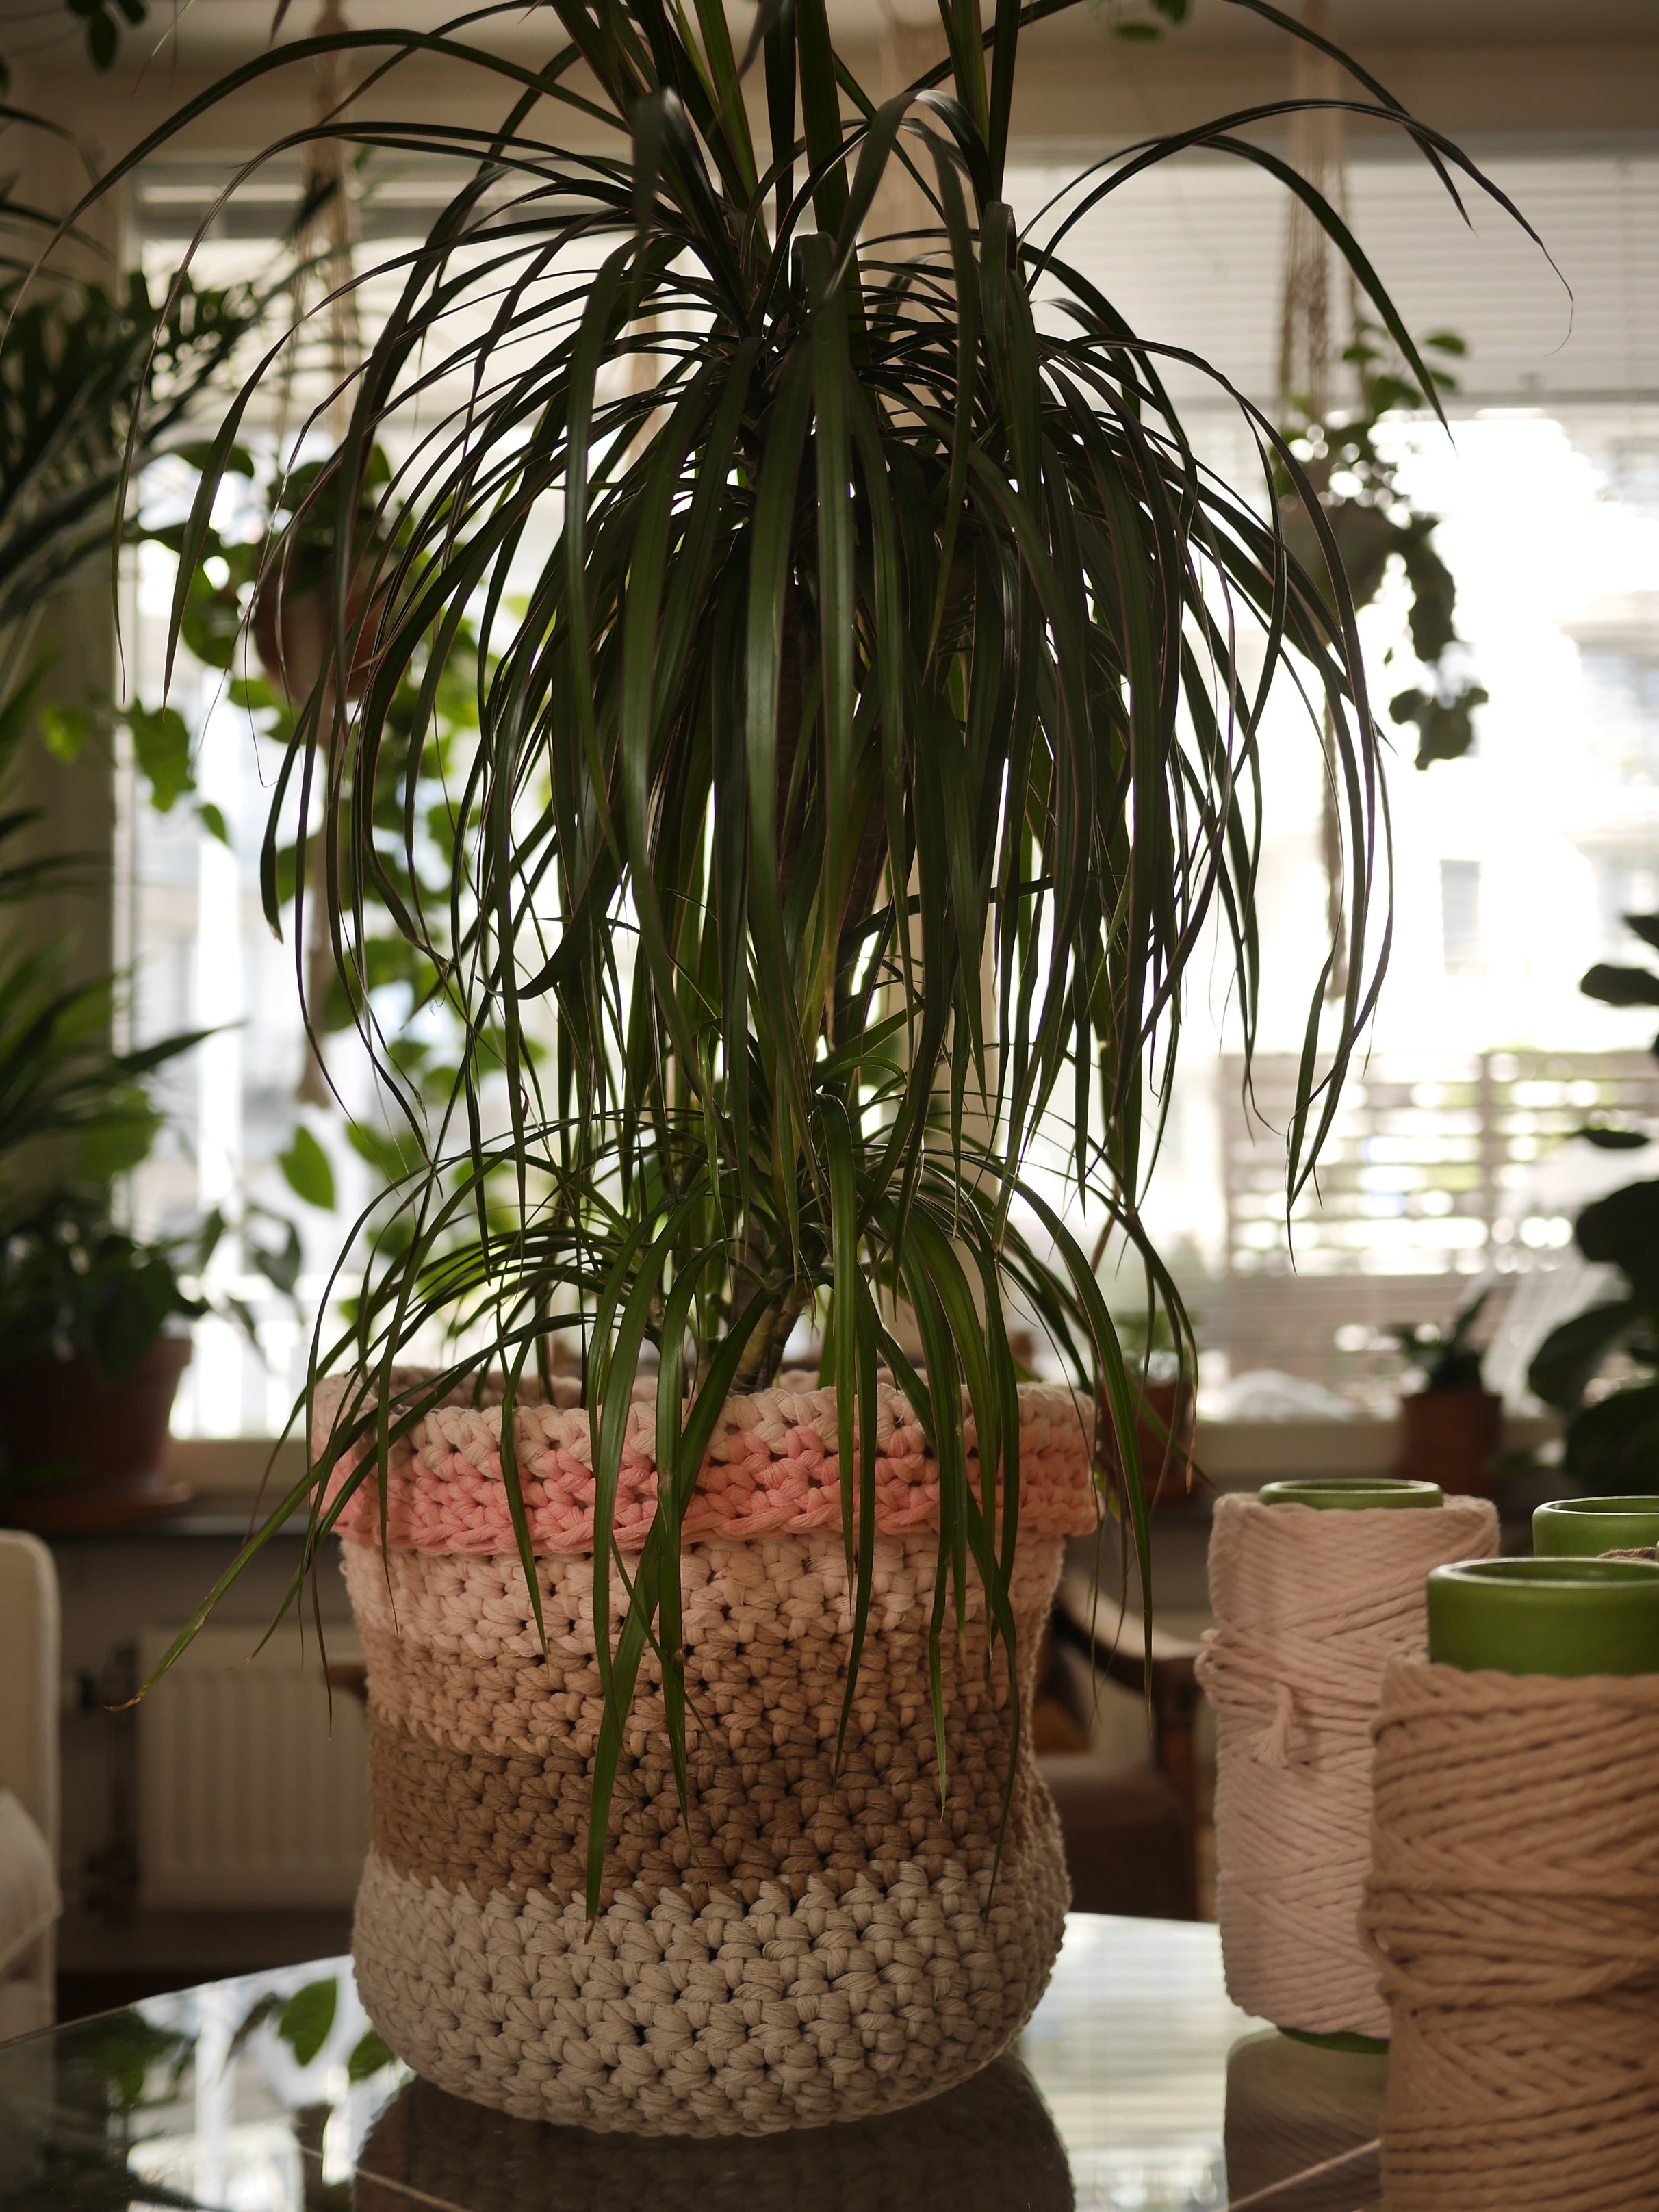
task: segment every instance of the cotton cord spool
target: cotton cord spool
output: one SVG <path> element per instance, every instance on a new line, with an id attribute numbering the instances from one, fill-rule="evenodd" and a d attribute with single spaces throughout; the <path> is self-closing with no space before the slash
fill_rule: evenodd
<path id="1" fill-rule="evenodd" d="M 1388 1668 L 1376 1724 L 1374 1856 L 1363 1922 L 1392 2015 L 1393 2043 L 1382 2134 L 1384 2191 L 1391 2212 L 1649 2212 L 1659 2200 L 1659 1676 L 1561 1678 L 1477 1672 L 1402 1657 Z"/>
<path id="2" fill-rule="evenodd" d="M 1243 2009 L 1281 2026 L 1321 2033 L 1388 2034 L 1388 2014 L 1357 1929 L 1370 1832 L 1370 1728 L 1385 1664 L 1397 1653 L 1425 1647 L 1425 1583 L 1432 1565 L 1496 1553 L 1497 1512 L 1487 1501 L 1449 1497 L 1435 1510 L 1331 1510 L 1228 1495 L 1216 1504 L 1209 1553 L 1210 1596 L 1218 1626 L 1206 1637 L 1198 1675 L 1218 1715 L 1217 1891 L 1228 1993 Z"/>

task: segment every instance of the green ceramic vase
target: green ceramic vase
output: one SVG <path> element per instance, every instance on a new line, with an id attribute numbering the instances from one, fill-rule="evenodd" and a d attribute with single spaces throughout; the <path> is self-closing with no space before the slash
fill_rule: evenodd
<path id="1" fill-rule="evenodd" d="M 1537 1557 L 1598 1557 L 1609 1552 L 1650 1548 L 1659 1545 L 1659 1497 L 1615 1497 L 1565 1499 L 1540 1505 L 1533 1516 L 1534 1552 Z"/>
<path id="2" fill-rule="evenodd" d="M 1659 1672 L 1659 1565 L 1575 1556 L 1462 1562 L 1432 1569 L 1428 1578 L 1429 1655 L 1431 1661 L 1466 1669 L 1558 1676 L 1627 1675 Z"/>
<path id="3" fill-rule="evenodd" d="M 1318 1510 L 1372 1510 L 1438 1508 L 1443 1504 L 1442 1489 L 1433 1483 L 1382 1477 L 1361 1479 L 1331 1478 L 1279 1480 L 1265 1485 L 1259 1493 L 1261 1502 L 1267 1504 L 1297 1504 Z"/>

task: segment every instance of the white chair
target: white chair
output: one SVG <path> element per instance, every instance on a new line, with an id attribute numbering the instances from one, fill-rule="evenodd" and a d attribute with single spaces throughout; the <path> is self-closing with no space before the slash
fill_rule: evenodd
<path id="1" fill-rule="evenodd" d="M 58 1723 L 60 1645 L 58 1588 L 55 1565 L 46 1546 L 33 1535 L 0 1531 L 0 2039 L 51 2025 L 55 2013 L 56 1923 L 63 1908 L 57 1879 L 59 1808 Z"/>

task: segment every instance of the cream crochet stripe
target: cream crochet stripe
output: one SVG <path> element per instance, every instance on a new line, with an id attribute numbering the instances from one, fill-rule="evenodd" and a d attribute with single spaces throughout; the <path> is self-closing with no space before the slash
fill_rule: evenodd
<path id="1" fill-rule="evenodd" d="M 651 2133 L 751 2133 L 874 2115 L 939 2093 L 981 2068 L 1018 2033 L 1044 1987 L 1061 1933 L 1067 1890 L 1058 1824 L 1024 1735 L 1002 1820 L 1015 1729 L 1004 1654 L 990 1650 L 982 1591 L 969 1588 L 965 1635 L 943 1639 L 946 1783 L 941 1793 L 927 1672 L 938 1538 L 926 1528 L 877 1536 L 872 1623 L 838 1774 L 836 1766 L 853 1607 L 840 1529 L 766 1534 L 747 1509 L 731 1534 L 688 1544 L 683 1556 L 690 1811 L 678 1803 L 658 1676 L 647 1668 L 631 1710 L 615 1791 L 599 1923 L 586 1926 L 586 1819 L 603 1706 L 592 1626 L 592 1559 L 553 1549 L 537 1562 L 548 1638 L 544 1657 L 516 1554 L 472 1551 L 464 1516 L 447 1551 L 348 1541 L 343 1563 L 369 1665 L 372 1854 L 360 1896 L 354 1949 L 365 2004 L 392 2048 L 440 2087 L 522 2116 Z M 1023 1529 L 1012 1590 L 1025 1710 L 1064 1536 Z M 1095 1521 L 1083 1424 L 1068 1400 L 1070 1450 L 1054 1449 L 1042 1419 L 1032 1438 L 1033 1496 L 1079 1530 Z M 417 1486 L 440 1487 L 418 1434 L 408 1462 Z"/>
<path id="2" fill-rule="evenodd" d="M 368 2012 L 400 2057 L 441 2088 L 523 2118 L 648 2134 L 751 2135 L 869 2117 L 933 2096 L 979 2070 L 1020 2031 L 1042 1992 L 1060 1939 L 1066 1897 L 1063 1865 L 1052 1852 L 1008 1870 L 988 1905 L 989 1880 L 952 1869 L 937 1881 L 905 1865 L 884 1887 L 862 1880 L 841 1894 L 815 1881 L 799 1899 L 766 1887 L 750 1906 L 714 1896 L 698 1912 L 682 1897 L 665 1896 L 653 1907 L 618 1897 L 588 1934 L 581 1901 L 477 1899 L 398 1874 L 372 1855 L 359 1895 L 356 1944 L 358 1985 Z"/>

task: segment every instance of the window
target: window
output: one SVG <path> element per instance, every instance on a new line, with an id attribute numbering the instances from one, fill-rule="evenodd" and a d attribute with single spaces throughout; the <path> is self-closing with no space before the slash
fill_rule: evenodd
<path id="1" fill-rule="evenodd" d="M 1591 1005 L 1577 978 L 1624 933 L 1614 916 L 1658 903 L 1659 757 L 1659 155 L 1614 149 L 1571 154 L 1501 151 L 1485 164 L 1546 236 L 1572 289 L 1571 304 L 1536 249 L 1489 207 L 1467 231 L 1419 162 L 1364 154 L 1349 167 L 1353 224 L 1414 331 L 1453 329 L 1468 342 L 1449 441 L 1437 425 L 1401 421 L 1395 434 L 1413 501 L 1443 518 L 1439 543 L 1459 581 L 1459 624 L 1491 702 L 1480 711 L 1479 755 L 1417 775 L 1403 735 L 1392 785 L 1397 898 L 1395 948 L 1376 1050 L 1417 1062 L 1494 1054 L 1646 1054 L 1651 1018 Z M 292 1200 L 274 1163 L 294 1131 L 301 1050 L 291 948 L 275 945 L 260 915 L 255 869 L 267 792 L 242 719 L 211 711 L 216 688 L 187 676 L 174 693 L 199 733 L 199 777 L 232 829 L 229 853 L 185 818 L 126 810 L 127 912 L 141 1041 L 182 1026 L 222 1025 L 179 1079 L 179 1140 L 138 1179 L 140 1220 L 180 1224 L 232 1186 L 296 1215 L 307 1241 L 301 1304 L 312 1304 L 368 1179 L 338 1155 L 339 1212 L 315 1214 Z M 1196 158 L 1168 165 L 1112 197 L 1078 226 L 1066 249 L 1136 327 L 1203 353 L 1258 403 L 1272 405 L 1285 204 L 1266 179 L 1237 163 Z M 1182 1075 L 1145 1218 L 1169 1250 L 1214 1275 L 1267 1266 L 1269 1200 L 1229 1208 L 1240 1170 L 1224 1055 L 1237 1045 L 1231 1009 L 1197 993 L 1187 1011 Z M 1275 812 L 1267 823 L 1260 922 L 1271 994 L 1260 1010 L 1263 1051 L 1297 1054 L 1307 998 L 1282 980 L 1317 944 L 1325 913 L 1319 764 L 1287 722 L 1263 743 L 1303 746 L 1304 782 L 1274 774 Z M 1376 1145 L 1356 1162 L 1332 1249 L 1354 1273 L 1401 1264 L 1456 1273 L 1488 1248 L 1468 1238 L 1497 1204 L 1437 1170 L 1407 1191 Z M 185 1431 L 268 1431 L 302 1379 L 304 1328 L 231 1249 L 222 1264 L 256 1307 L 258 1352 L 218 1323 L 204 1325 L 179 1411 Z M 137 188 L 134 231 L 148 267 L 167 270 L 222 183 L 223 171 L 183 166 L 148 172 Z M 292 189 L 278 178 L 210 232 L 202 275 L 220 283 L 258 269 L 292 209 Z M 1209 460 L 1242 473 L 1251 449 L 1227 398 L 1176 362 L 1167 371 Z M 405 174 L 379 186 L 362 227 L 376 245 L 420 231 L 434 203 L 430 179 Z M 1364 619 L 1382 701 L 1412 681 L 1399 597 L 1388 585 Z M 1027 145 L 1009 167 L 1008 194 L 1025 220 L 1082 165 Z M 169 578 L 141 572 L 134 678 L 154 698 Z M 1282 1120 L 1257 1133 L 1259 1164 L 1281 1194 Z M 1557 1219 L 1517 1187 L 1499 1218 Z"/>
<path id="2" fill-rule="evenodd" d="M 1484 972 L 1481 951 L 1480 902 L 1481 866 L 1480 861 L 1443 859 L 1440 863 L 1440 893 L 1443 967 L 1448 976 L 1472 976 Z"/>

